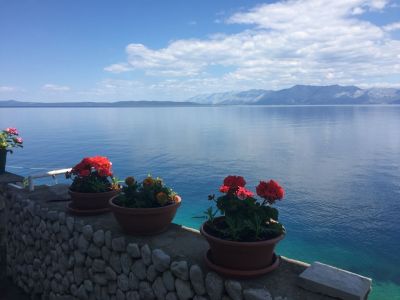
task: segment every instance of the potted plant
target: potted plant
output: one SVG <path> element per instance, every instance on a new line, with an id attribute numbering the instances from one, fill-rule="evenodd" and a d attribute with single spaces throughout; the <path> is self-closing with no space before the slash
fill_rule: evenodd
<path id="1" fill-rule="evenodd" d="M 284 189 L 274 180 L 260 182 L 256 189 L 257 195 L 261 197 L 261 202 L 254 198 L 253 193 L 245 188 L 246 181 L 240 176 L 229 176 L 224 179 L 223 185 L 219 188 L 223 195 L 217 198 L 213 195 L 209 196 L 209 200 L 216 202 L 216 210 L 210 207 L 206 212 L 208 219 L 201 227 L 201 232 L 211 246 L 205 257 L 207 265 L 212 269 L 227 276 L 240 277 L 251 277 L 260 275 L 271 271 L 279 265 L 279 259 L 274 253 L 275 245 L 284 238 L 285 232 L 283 225 L 278 222 L 278 210 L 272 206 L 276 200 L 281 200 L 284 195 Z"/>
<path id="2" fill-rule="evenodd" d="M 110 206 L 115 218 L 126 233 L 137 235 L 151 235 L 160 233 L 166 230 L 174 217 L 178 208 L 181 203 L 181 198 L 170 188 L 165 185 L 161 178 L 153 178 L 150 175 L 141 182 L 137 182 L 133 177 L 126 177 L 125 184 L 120 194 L 110 199 Z"/>
<path id="3" fill-rule="evenodd" d="M 12 148 L 19 147 L 23 148 L 23 140 L 19 135 L 18 130 L 15 128 L 7 128 L 1 131 L 0 132 L 0 174 L 6 173 L 5 172 L 6 160 L 7 156 L 7 152 L 13 153 L 13 152 Z"/>
<path id="4" fill-rule="evenodd" d="M 72 179 L 73 181 L 69 189 L 69 193 L 71 197 L 71 202 L 68 207 L 71 212 L 86 214 L 94 214 L 109 211 L 108 200 L 119 192 L 119 185 L 112 173 L 111 164 L 107 157 L 96 156 L 83 158 L 81 162 L 74 166 L 71 171 L 66 173 L 66 178 Z"/>

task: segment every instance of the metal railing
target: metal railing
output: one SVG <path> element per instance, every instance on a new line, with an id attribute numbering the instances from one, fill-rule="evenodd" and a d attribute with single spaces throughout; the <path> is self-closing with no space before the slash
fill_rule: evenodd
<path id="1" fill-rule="evenodd" d="M 55 182 L 56 185 L 57 183 L 57 181 L 56 176 L 59 175 L 64 174 L 71 171 L 71 168 L 64 168 L 66 169 L 61 169 L 49 171 L 45 173 L 35 174 L 37 175 L 32 175 L 27 177 L 27 183 L 29 190 L 30 191 L 34 191 L 34 179 L 49 177 L 52 177 Z"/>

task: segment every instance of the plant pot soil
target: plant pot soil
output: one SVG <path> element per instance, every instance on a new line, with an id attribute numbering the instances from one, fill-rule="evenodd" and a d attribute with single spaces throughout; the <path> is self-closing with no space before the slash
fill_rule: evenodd
<path id="1" fill-rule="evenodd" d="M 274 264 L 275 260 L 274 250 L 277 243 L 284 238 L 284 234 L 281 235 L 275 238 L 263 241 L 249 242 L 242 242 L 226 240 L 213 236 L 207 228 L 206 222 L 205 224 L 204 222 L 200 230 L 201 234 L 205 237 L 209 244 L 210 248 L 210 254 L 207 255 L 212 258 L 212 263 L 220 267 L 228 270 L 243 271 L 257 271 L 266 270 L 262 274 L 271 271 L 270 266 Z"/>
<path id="2" fill-rule="evenodd" d="M 76 192 L 69 190 L 69 193 L 71 197 L 71 203 L 69 206 L 76 210 L 85 211 L 96 211 L 102 210 L 100 211 L 104 212 L 104 210 L 109 210 L 109 200 L 120 192 L 116 191 L 112 191 L 96 193 L 86 193 Z"/>
<path id="3" fill-rule="evenodd" d="M 109 200 L 110 208 L 115 218 L 124 231 L 129 234 L 136 235 L 152 235 L 160 233 L 167 230 L 175 215 L 177 210 L 181 203 L 181 199 L 179 196 L 179 201 L 162 207 L 150 208 L 130 208 L 121 206 L 115 203 L 116 196 Z"/>

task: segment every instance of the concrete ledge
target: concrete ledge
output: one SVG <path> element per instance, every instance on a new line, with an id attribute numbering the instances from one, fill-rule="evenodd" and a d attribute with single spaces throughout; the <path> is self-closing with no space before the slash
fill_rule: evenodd
<path id="1" fill-rule="evenodd" d="M 10 183 L 23 182 L 24 178 L 24 177 L 12 173 L 6 172 L 0 175 L 0 184 L 6 184 Z"/>
<path id="2" fill-rule="evenodd" d="M 324 264 L 316 262 L 299 275 L 299 285 L 305 289 L 338 298 L 347 300 L 360 300 L 367 299 L 371 286 L 372 280 L 369 278 Z"/>

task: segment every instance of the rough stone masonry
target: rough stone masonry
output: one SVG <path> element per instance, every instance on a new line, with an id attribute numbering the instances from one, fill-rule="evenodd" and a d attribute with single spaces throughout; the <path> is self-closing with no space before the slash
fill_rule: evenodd
<path id="1" fill-rule="evenodd" d="M 39 187 L 33 193 L 4 185 L 0 186 L 0 198 L 7 213 L 0 214 L 8 218 L 0 220 L 6 225 L 6 232 L 1 235 L 3 243 L 7 241 L 7 273 L 17 285 L 34 298 L 47 299 L 109 299 L 116 300 L 150 299 L 184 300 L 188 299 L 237 300 L 331 299 L 302 289 L 295 284 L 299 273 L 305 270 L 308 265 L 283 258 L 280 268 L 274 272 L 256 279 L 243 281 L 223 278 L 205 267 L 203 263 L 203 256 L 208 247 L 206 242 L 197 231 L 173 224 L 167 232 L 153 237 L 132 237 L 123 234 L 110 214 L 92 217 L 75 217 L 65 212 L 66 200 L 67 186 Z"/>

